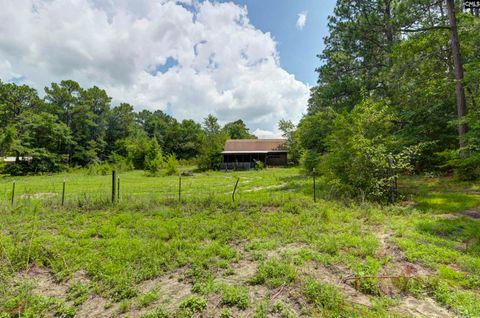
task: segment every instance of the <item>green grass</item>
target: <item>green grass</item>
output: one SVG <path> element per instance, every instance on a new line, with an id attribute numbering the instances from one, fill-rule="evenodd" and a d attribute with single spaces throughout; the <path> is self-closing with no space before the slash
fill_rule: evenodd
<path id="1" fill-rule="evenodd" d="M 468 182 L 460 182 L 450 178 L 430 178 L 426 177 L 422 178 L 417 177 L 415 178 L 405 178 L 401 183 L 401 187 L 408 193 L 417 204 L 419 210 L 431 213 L 448 213 L 462 211 L 480 206 L 480 193 L 478 183 Z"/>
<path id="2" fill-rule="evenodd" d="M 268 317 L 274 315 L 282 317 L 388 317 L 403 316 L 396 311 L 404 296 L 430 297 L 440 305 L 460 315 L 474 317 L 480 310 L 480 221 L 457 214 L 465 209 L 475 209 L 480 203 L 477 192 L 478 184 L 457 182 L 451 179 L 404 178 L 401 183 L 403 191 L 410 191 L 414 204 L 383 207 L 377 205 L 326 200 L 328 192 L 319 191 L 317 203 L 313 203 L 311 179 L 301 175 L 297 168 L 228 173 L 212 172 L 182 177 L 182 201 L 178 203 L 178 177 L 147 177 L 144 172 L 134 171 L 121 174 L 121 200 L 113 205 L 110 201 L 110 176 L 90 176 L 81 171 L 65 174 L 16 178 L 16 206 L 9 205 L 12 178 L 1 179 L 0 185 L 0 317 L 41 317 L 55 315 L 71 318 L 95 297 L 105 300 L 107 310 L 117 314 L 138 311 L 145 317 L 237 316 Z M 394 296 L 384 292 L 380 275 L 408 275 L 399 259 L 411 262 L 429 272 L 429 276 L 405 282 L 398 278 Z M 371 306 L 358 305 L 342 293 L 342 277 L 366 277 L 359 281 L 357 293 L 370 300 Z M 46 269 L 54 286 L 63 286 L 64 294 L 51 296 L 42 293 L 35 275 L 36 268 Z M 167 284 L 177 284 L 170 289 L 162 282 L 142 290 L 142 283 L 173 276 Z M 45 193 L 60 193 L 64 177 L 67 181 L 66 205 L 62 207 L 58 195 Z M 238 176 L 240 180 L 236 201 L 232 203 L 231 192 Z M 335 281 L 322 276 L 326 270 L 336 277 Z M 383 233 L 389 233 L 389 242 L 381 242 Z M 83 273 L 86 279 L 76 282 L 77 273 Z M 385 244 L 395 245 L 386 250 Z"/>

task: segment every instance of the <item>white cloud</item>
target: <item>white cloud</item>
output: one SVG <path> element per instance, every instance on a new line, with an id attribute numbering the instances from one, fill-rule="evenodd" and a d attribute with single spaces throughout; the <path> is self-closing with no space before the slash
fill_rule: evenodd
<path id="1" fill-rule="evenodd" d="M 277 133 L 276 126 L 280 118 L 298 120 L 306 107 L 309 91 L 308 87 L 281 68 L 275 42 L 270 34 L 258 30 L 249 22 L 247 9 L 232 3 L 201 2 L 190 0 L 177 1 L 169 0 L 0 0 L 0 77 L 4 80 L 22 79 L 42 92 L 43 87 L 54 81 L 72 78 L 85 87 L 96 85 L 105 89 L 117 101 L 127 101 L 139 108 L 168 110 L 178 119 L 191 118 L 200 121 L 210 112 L 224 122 L 243 118 L 252 130 L 267 135 Z M 172 59 L 177 62 L 162 73 L 162 65 Z"/>
<path id="2" fill-rule="evenodd" d="M 305 27 L 307 19 L 307 11 L 303 11 L 297 15 L 298 17 L 296 23 L 296 25 L 297 29 L 301 30 Z"/>

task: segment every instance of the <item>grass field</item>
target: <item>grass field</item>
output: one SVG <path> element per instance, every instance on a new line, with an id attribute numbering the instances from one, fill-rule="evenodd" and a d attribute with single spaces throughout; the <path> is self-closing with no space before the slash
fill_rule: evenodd
<path id="1" fill-rule="evenodd" d="M 182 201 L 178 200 L 178 177 L 148 177 L 141 171 L 121 173 L 121 201 L 111 204 L 111 176 L 91 176 L 82 171 L 65 174 L 16 178 L 15 206 L 10 206 L 12 178 L 0 179 L 0 317 L 358 317 L 480 317 L 480 200 L 480 185 L 470 183 L 459 183 L 449 178 L 405 178 L 400 182 L 405 201 L 389 207 L 333 200 L 327 186 L 318 180 L 318 201 L 313 203 L 312 179 L 301 175 L 297 168 L 228 173 L 222 172 L 200 173 L 182 177 Z M 64 178 L 66 182 L 65 206 L 61 206 L 60 195 Z M 241 178 L 234 203 L 231 196 L 237 178 Z"/>

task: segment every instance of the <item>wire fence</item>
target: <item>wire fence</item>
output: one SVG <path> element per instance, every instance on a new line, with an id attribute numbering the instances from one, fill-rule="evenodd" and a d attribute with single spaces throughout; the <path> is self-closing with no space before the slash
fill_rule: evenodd
<path id="1" fill-rule="evenodd" d="M 309 197 L 316 202 L 315 173 L 312 177 L 300 176 L 264 179 L 264 176 L 246 175 L 237 175 L 233 173 L 217 174 L 211 177 L 207 176 L 174 176 L 155 178 L 129 174 L 118 174 L 113 170 L 111 175 L 97 176 L 74 175 L 63 178 L 59 176 L 47 176 L 43 178 L 25 178 L 0 182 L 0 197 L 4 203 L 13 206 L 28 202 L 35 201 L 48 202 L 61 206 L 80 201 L 94 201 L 111 202 L 132 201 L 142 199 L 152 199 L 185 202 L 191 200 L 216 199 L 236 201 L 247 200 L 288 200 L 294 197 L 303 196 Z"/>

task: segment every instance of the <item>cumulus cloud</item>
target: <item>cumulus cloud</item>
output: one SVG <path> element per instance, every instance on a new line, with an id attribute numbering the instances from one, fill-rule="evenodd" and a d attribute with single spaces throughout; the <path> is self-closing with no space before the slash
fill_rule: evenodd
<path id="1" fill-rule="evenodd" d="M 224 122 L 243 118 L 253 130 L 265 135 L 279 134 L 276 125 L 280 118 L 298 120 L 307 103 L 309 88 L 281 67 L 275 41 L 270 34 L 256 29 L 249 21 L 247 8 L 231 3 L 202 2 L 190 0 L 177 1 L 165 0 L 0 0 L 0 76 L 2 80 L 19 81 L 34 86 L 41 92 L 50 82 L 73 78 L 85 87 L 96 85 L 105 89 L 117 102 L 126 101 L 140 108 L 167 110 L 178 119 L 191 118 L 200 121 L 210 112 Z"/>
<path id="2" fill-rule="evenodd" d="M 307 11 L 305 11 L 300 13 L 296 16 L 298 16 L 296 24 L 297 29 L 301 30 L 305 27 L 307 19 Z"/>

